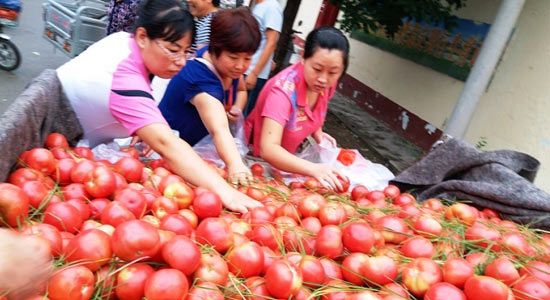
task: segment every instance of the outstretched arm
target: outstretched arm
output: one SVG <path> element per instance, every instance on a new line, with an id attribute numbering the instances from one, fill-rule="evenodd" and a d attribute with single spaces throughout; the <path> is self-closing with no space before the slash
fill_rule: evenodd
<path id="1" fill-rule="evenodd" d="M 154 150 L 161 155 L 175 173 L 187 181 L 194 185 L 204 187 L 218 194 L 222 200 L 225 207 L 231 210 L 243 213 L 249 209 L 254 207 L 261 206 L 261 204 L 234 189 L 220 176 L 194 151 L 190 145 L 172 133 L 171 129 L 166 124 L 155 123 L 141 128 L 136 132 L 138 136 Z"/>

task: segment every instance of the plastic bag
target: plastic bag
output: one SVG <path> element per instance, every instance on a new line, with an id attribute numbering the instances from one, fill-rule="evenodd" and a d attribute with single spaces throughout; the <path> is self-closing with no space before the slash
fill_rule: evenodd
<path id="1" fill-rule="evenodd" d="M 218 167 L 223 168 L 225 167 L 225 163 L 219 156 L 218 152 L 212 139 L 211 135 L 207 135 L 196 144 L 192 148 L 205 160 L 209 161 L 213 163 Z M 249 149 L 245 139 L 244 126 L 244 117 L 245 116 L 241 115 L 236 122 L 230 123 L 230 130 L 233 137 L 239 153 L 242 159 L 249 151 Z"/>
<path id="2" fill-rule="evenodd" d="M 366 187 L 370 190 L 381 190 L 387 186 L 389 181 L 395 177 L 393 173 L 383 165 L 379 164 L 373 163 L 365 158 L 355 149 L 344 149 L 335 147 L 326 140 L 322 140 L 320 144 L 312 142 L 296 155 L 300 158 L 316 163 L 322 163 L 330 166 L 340 171 L 343 175 L 347 176 L 350 182 L 350 189 L 357 185 L 362 185 Z M 276 179 L 281 180 L 287 184 L 293 181 L 303 181 L 308 177 L 301 175 L 289 173 L 274 168 L 263 162 L 262 164 L 271 174 Z M 348 156 L 344 161 L 340 155 L 342 151 L 347 151 L 349 154 L 354 153 L 352 162 Z M 259 161 L 254 159 L 249 159 L 248 164 L 259 163 Z"/>
<path id="3" fill-rule="evenodd" d="M 94 156 L 98 161 L 103 159 L 108 161 L 111 163 L 116 163 L 120 159 L 124 157 L 128 157 L 132 156 L 129 153 L 122 151 L 122 148 L 128 147 L 132 141 L 132 137 L 125 138 L 121 138 L 115 139 L 111 142 L 106 144 L 105 143 L 97 145 L 97 146 L 91 149 L 94 154 Z M 153 151 L 152 154 L 145 158 L 144 157 L 140 158 L 143 161 L 152 160 L 161 158 L 159 154 Z M 89 147 L 89 140 L 83 139 L 78 142 L 77 146 L 85 147 Z M 141 153 L 145 146 L 144 142 L 138 142 L 134 147 Z"/>

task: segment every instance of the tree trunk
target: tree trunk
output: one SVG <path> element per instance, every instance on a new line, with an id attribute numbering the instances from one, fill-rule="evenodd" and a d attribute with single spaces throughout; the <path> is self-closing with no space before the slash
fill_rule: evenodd
<path id="1" fill-rule="evenodd" d="M 293 31 L 293 25 L 299 8 L 302 1 L 300 0 L 288 0 L 285 7 L 284 11 L 283 20 L 283 24 L 277 47 L 274 56 L 274 60 L 276 64 L 275 68 L 271 74 L 273 75 L 277 73 L 286 67 L 285 63 L 285 58 L 289 50 L 292 45 L 292 41 L 291 39 Z"/>

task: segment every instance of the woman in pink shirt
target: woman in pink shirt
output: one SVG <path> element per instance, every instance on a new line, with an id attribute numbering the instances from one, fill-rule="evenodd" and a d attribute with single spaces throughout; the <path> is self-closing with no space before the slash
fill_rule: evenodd
<path id="1" fill-rule="evenodd" d="M 341 184 L 337 177 L 337 171 L 325 165 L 309 162 L 294 155 L 303 141 L 311 135 L 319 144 L 323 138 L 336 145 L 335 139 L 323 132 L 322 128 L 328 108 L 328 102 L 334 94 L 338 80 L 344 73 L 347 68 L 349 57 L 349 42 L 342 32 L 332 27 L 322 27 L 314 30 L 307 36 L 305 44 L 303 61 L 287 68 L 268 81 L 258 97 L 258 103 L 247 119 L 245 126 L 245 132 L 253 149 L 253 154 L 260 157 L 276 168 L 284 171 L 313 177 L 320 181 L 324 186 L 335 189 L 341 189 Z"/>

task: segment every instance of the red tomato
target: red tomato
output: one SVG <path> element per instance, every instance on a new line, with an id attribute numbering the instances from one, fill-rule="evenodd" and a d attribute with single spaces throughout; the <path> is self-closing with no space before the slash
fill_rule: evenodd
<path id="1" fill-rule="evenodd" d="M 98 229 L 91 229 L 84 231 L 74 237 L 67 246 L 66 251 L 66 262 L 78 262 L 92 271 L 96 271 L 102 266 L 109 262 L 112 256 L 112 251 L 110 243 L 110 236 Z"/>
<path id="2" fill-rule="evenodd" d="M 303 217 L 317 217 L 321 208 L 327 204 L 327 200 L 322 196 L 316 193 L 312 193 L 304 197 L 298 204 L 298 208 L 300 212 Z"/>
<path id="3" fill-rule="evenodd" d="M 181 181 L 178 181 L 171 183 L 164 188 L 163 195 L 164 196 L 171 199 L 177 203 L 180 209 L 188 208 L 192 204 L 194 196 L 193 190 L 185 183 Z"/>
<path id="4" fill-rule="evenodd" d="M 156 200 L 152 203 L 151 207 L 151 211 L 153 215 L 160 219 L 170 214 L 177 214 L 179 210 L 179 208 L 176 202 L 170 199 L 163 196 L 161 196 L 156 198 Z"/>
<path id="5" fill-rule="evenodd" d="M 534 251 L 522 233 L 518 232 L 507 232 L 502 235 L 500 239 L 500 243 L 501 247 L 515 254 L 522 256 L 531 256 Z"/>
<path id="6" fill-rule="evenodd" d="M 95 162 L 90 160 L 85 159 L 78 161 L 76 165 L 73 168 L 71 172 L 71 181 L 77 183 L 84 183 L 89 180 L 90 175 L 98 164 Z"/>
<path id="7" fill-rule="evenodd" d="M 369 192 L 368 188 L 362 185 L 357 185 L 352 189 L 351 194 L 351 199 L 355 201 L 359 200 L 357 199 L 365 198 Z"/>
<path id="8" fill-rule="evenodd" d="M 46 204 L 45 200 L 49 200 L 50 195 L 51 191 L 42 181 L 34 180 L 36 181 L 28 181 L 24 182 L 21 186 L 22 191 L 26 194 L 29 200 L 29 204 L 34 208 L 39 208 L 44 200 L 44 205 Z"/>
<path id="9" fill-rule="evenodd" d="M 108 224 L 116 227 L 124 222 L 136 219 L 135 215 L 129 210 L 121 203 L 117 201 L 112 202 L 108 203 L 101 213 L 100 221 L 104 224 Z"/>
<path id="10" fill-rule="evenodd" d="M 447 260 L 444 264 L 442 268 L 443 276 L 443 281 L 450 283 L 462 289 L 467 279 L 468 279 L 474 275 L 474 268 L 469 262 L 462 258 L 452 258 Z"/>
<path id="11" fill-rule="evenodd" d="M 86 191 L 94 198 L 105 198 L 110 196 L 115 190 L 115 177 L 113 172 L 109 168 L 102 166 L 97 166 L 91 171 L 93 172 L 88 173 L 84 182 Z"/>
<path id="12" fill-rule="evenodd" d="M 441 201 L 442 200 L 440 200 L 436 198 L 431 198 L 426 200 L 422 203 L 422 207 L 426 209 L 430 210 L 434 212 L 439 212 L 444 210 L 446 208 L 445 207 Z"/>
<path id="13" fill-rule="evenodd" d="M 193 200 L 193 210 L 200 219 L 204 219 L 210 217 L 219 217 L 222 211 L 222 205 L 221 198 L 215 193 L 201 187 L 195 189 L 195 196 Z"/>
<path id="14" fill-rule="evenodd" d="M 72 171 L 76 166 L 77 165 L 76 161 L 71 158 L 63 158 L 58 160 L 57 164 L 57 168 L 56 172 L 52 175 L 53 179 L 57 181 L 59 184 L 63 186 L 72 183 L 71 176 Z"/>
<path id="15" fill-rule="evenodd" d="M 117 284 L 115 290 L 117 297 L 122 300 L 141 300 L 144 296 L 144 288 L 146 280 L 154 273 L 154 269 L 150 266 L 144 263 L 136 263 L 128 266 L 122 269 L 117 275 Z"/>
<path id="16" fill-rule="evenodd" d="M 253 163 L 250 168 L 253 175 L 259 177 L 263 177 L 265 171 L 263 166 L 262 165 L 258 163 Z"/>
<path id="17" fill-rule="evenodd" d="M 230 226 L 224 219 L 220 218 L 208 218 L 201 221 L 196 230 L 196 241 L 201 244 L 209 244 L 213 246 L 215 250 L 222 254 L 226 252 L 233 244 L 233 234 L 231 230 Z"/>
<path id="18" fill-rule="evenodd" d="M 512 293 L 510 289 L 502 282 L 494 278 L 486 276 L 472 276 L 465 282 L 464 292 L 468 300 L 469 299 L 479 299 L 502 300 L 513 300 L 514 298 Z"/>
<path id="19" fill-rule="evenodd" d="M 541 280 L 547 285 L 550 287 L 550 265 L 546 263 L 539 261 L 530 261 L 521 268 L 519 272 L 521 276 L 530 275 L 536 278 Z"/>
<path id="20" fill-rule="evenodd" d="M 108 204 L 112 202 L 111 201 L 107 199 L 103 198 L 99 198 L 93 200 L 89 202 L 88 206 L 90 207 L 90 217 L 95 220 L 99 220 L 103 211 Z"/>
<path id="21" fill-rule="evenodd" d="M 413 258 L 417 258 L 421 257 L 430 258 L 435 254 L 435 250 L 433 245 L 432 245 L 431 241 L 423 237 L 417 236 L 409 239 L 402 243 L 400 249 L 401 253 L 406 257 Z"/>
<path id="22" fill-rule="evenodd" d="M 135 217 L 139 219 L 144 215 L 147 208 L 147 204 L 145 198 L 141 192 L 129 187 L 124 189 L 117 191 L 114 196 L 114 201 L 119 202 L 124 206 L 131 212 L 132 212 Z"/>
<path id="23" fill-rule="evenodd" d="M 414 222 L 412 226 L 416 233 L 423 236 L 428 238 L 435 237 L 439 236 L 443 230 L 443 228 L 439 222 L 435 218 L 428 214 L 425 214 L 418 217 Z"/>
<path id="24" fill-rule="evenodd" d="M 425 294 L 429 287 L 442 280 L 442 273 L 437 263 L 430 259 L 426 258 L 416 258 L 404 267 L 401 273 L 403 283 L 412 294 L 416 296 L 421 297 Z"/>
<path id="25" fill-rule="evenodd" d="M 50 203 L 47 207 L 44 213 L 44 217 L 43 222 L 54 226 L 61 231 L 67 231 L 72 233 L 76 233 L 82 225 L 83 221 L 81 216 L 78 210 L 74 206 L 69 203 L 65 202 L 61 202 L 57 203 Z"/>
<path id="26" fill-rule="evenodd" d="M 397 269 L 397 264 L 392 258 L 385 256 L 373 256 L 368 258 L 367 262 L 363 266 L 361 273 L 364 277 L 366 282 L 375 284 L 380 285 L 384 285 L 394 281 L 397 277 L 398 274 Z"/>
<path id="27" fill-rule="evenodd" d="M 416 201 L 415 197 L 408 193 L 402 193 L 397 196 L 398 197 L 393 198 L 393 204 L 400 206 L 404 206 L 414 204 Z"/>
<path id="28" fill-rule="evenodd" d="M 173 268 L 178 270 L 189 276 L 199 267 L 201 254 L 199 248 L 192 240 L 185 236 L 177 235 L 165 243 L 161 249 L 163 258 L 166 263 Z"/>
<path id="29" fill-rule="evenodd" d="M 48 135 L 45 140 L 44 144 L 46 148 L 51 149 L 57 147 L 66 148 L 70 147 L 69 146 L 68 142 L 65 136 L 59 133 L 54 132 L 49 134 Z"/>
<path id="30" fill-rule="evenodd" d="M 210 253 L 202 253 L 200 259 L 200 263 L 193 276 L 198 280 L 212 283 L 218 285 L 222 286 L 226 284 L 228 279 L 228 274 L 229 272 L 227 262 L 220 255 L 215 252 Z"/>
<path id="31" fill-rule="evenodd" d="M 347 192 L 349 190 L 350 184 L 349 178 L 345 176 L 343 177 L 338 174 L 337 177 L 342 187 L 342 188 L 338 190 L 338 192 L 343 193 Z"/>
<path id="32" fill-rule="evenodd" d="M 262 246 L 265 246 L 273 250 L 277 250 L 279 246 L 279 242 L 283 239 L 282 238 L 280 231 L 276 229 L 273 225 L 269 224 L 264 224 L 260 225 L 254 226 L 252 230 L 247 237 L 251 240 L 257 243 Z"/>
<path id="33" fill-rule="evenodd" d="M 399 188 L 397 186 L 389 184 L 383 191 L 384 195 L 390 199 L 393 199 L 397 197 L 401 192 Z"/>
<path id="34" fill-rule="evenodd" d="M 257 243 L 250 241 L 237 246 L 228 251 L 226 258 L 230 272 L 240 277 L 246 278 L 260 275 L 263 269 L 264 259 L 264 254 L 262 249 Z"/>
<path id="35" fill-rule="evenodd" d="M 40 173 L 40 172 L 30 168 L 19 168 L 10 174 L 8 178 L 8 182 L 19 187 L 21 187 L 24 182 L 29 181 L 34 181 L 36 180 L 41 181 L 44 179 L 44 175 Z"/>
<path id="36" fill-rule="evenodd" d="M 120 159 L 115 163 L 113 167 L 116 172 L 124 176 L 128 182 L 140 182 L 142 178 L 144 165 L 142 162 L 137 159 L 132 157 L 125 157 Z"/>
<path id="37" fill-rule="evenodd" d="M 86 220 L 90 217 L 91 211 L 90 207 L 89 206 L 84 200 L 78 199 L 70 199 L 65 202 L 70 204 L 77 209 L 82 220 Z"/>
<path id="38" fill-rule="evenodd" d="M 491 243 L 491 249 L 498 250 L 499 245 L 497 243 L 501 236 L 500 232 L 495 228 L 491 227 L 480 222 L 476 222 L 466 230 L 464 235 L 466 240 L 474 241 L 480 246 L 484 248 L 488 247 Z"/>
<path id="39" fill-rule="evenodd" d="M 64 199 L 76 199 L 87 200 L 89 199 L 89 195 L 86 191 L 84 184 L 80 183 L 72 183 L 70 184 L 62 187 L 61 190 Z"/>
<path id="40" fill-rule="evenodd" d="M 445 212 L 445 216 L 447 220 L 456 219 L 467 225 L 472 225 L 476 220 L 478 216 L 476 209 L 466 204 L 460 203 L 456 203 L 446 208 Z"/>
<path id="41" fill-rule="evenodd" d="M 152 274 L 145 283 L 144 292 L 146 300 L 185 299 L 188 293 L 189 284 L 187 278 L 181 271 L 174 269 L 161 269 Z"/>
<path id="42" fill-rule="evenodd" d="M 273 297 L 281 299 L 286 299 L 293 295 L 297 294 L 302 285 L 303 280 L 302 275 L 291 263 L 284 259 L 280 259 L 272 263 L 271 265 L 267 270 L 265 276 L 266 288 Z"/>
<path id="43" fill-rule="evenodd" d="M 29 199 L 22 189 L 12 184 L 8 183 L 0 183 L 0 218 L 4 220 L 9 226 L 14 227 L 24 223 L 25 218 L 27 218 L 29 209 Z"/>
<path id="44" fill-rule="evenodd" d="M 224 295 L 216 285 L 212 283 L 206 282 L 199 282 L 190 289 L 188 294 L 186 300 L 206 300 L 204 299 L 213 300 L 224 300 Z M 256 293 L 253 294 L 256 295 Z"/>
<path id="45" fill-rule="evenodd" d="M 74 147 L 73 150 L 76 154 L 78 157 L 83 158 L 90 160 L 94 160 L 94 155 L 91 149 L 87 147 Z"/>
<path id="46" fill-rule="evenodd" d="M 341 149 L 337 157 L 337 160 L 343 164 L 344 166 L 348 166 L 352 165 L 356 158 L 356 152 L 353 150 L 341 148 Z"/>
<path id="47" fill-rule="evenodd" d="M 530 277 L 523 278 L 518 282 L 514 284 L 513 288 L 513 292 L 517 300 L 539 300 L 543 299 L 546 300 L 550 299 L 550 288 L 542 281 L 534 277 L 528 276 Z"/>
<path id="48" fill-rule="evenodd" d="M 408 238 L 409 230 L 408 226 L 402 219 L 395 216 L 388 215 L 382 217 L 376 221 L 376 226 L 381 232 L 383 236 L 386 243 L 398 244 L 404 241 Z"/>
<path id="49" fill-rule="evenodd" d="M 367 254 L 370 253 L 371 249 L 375 242 L 373 230 L 366 222 L 362 221 L 356 221 L 347 224 L 342 231 L 342 237 L 343 245 L 351 252 L 359 252 Z"/>
<path id="50" fill-rule="evenodd" d="M 354 284 L 360 286 L 364 284 L 364 279 L 362 275 L 362 271 L 365 267 L 368 262 L 369 256 L 363 253 L 352 253 L 346 256 L 342 262 L 342 273 L 345 280 Z"/>
<path id="51" fill-rule="evenodd" d="M 43 148 L 35 148 L 28 151 L 25 156 L 23 160 L 26 165 L 30 168 L 38 171 L 46 175 L 52 174 L 55 170 L 57 162 L 50 150 Z"/>
<path id="52" fill-rule="evenodd" d="M 335 202 L 330 202 L 320 208 L 318 217 L 323 225 L 339 225 L 346 221 L 347 217 L 346 211 L 343 206 L 339 203 Z"/>
<path id="53" fill-rule="evenodd" d="M 327 225 L 322 227 L 317 236 L 316 241 L 316 251 L 319 256 L 324 256 L 333 259 L 342 255 L 344 248 L 342 241 L 342 231 L 339 226 L 333 225 Z"/>
<path id="54" fill-rule="evenodd" d="M 499 257 L 487 265 L 485 270 L 484 275 L 492 277 L 501 281 L 508 285 L 510 285 L 514 282 L 520 278 L 519 273 L 512 262 L 508 258 L 504 257 Z"/>
<path id="55" fill-rule="evenodd" d="M 327 279 L 323 265 L 320 260 L 316 257 L 311 255 L 306 255 L 301 258 L 299 263 L 298 268 L 302 273 L 304 285 L 311 286 L 309 287 L 315 288 L 323 285 Z"/>
<path id="56" fill-rule="evenodd" d="M 440 282 L 433 285 L 429 288 L 424 296 L 423 300 L 466 300 L 466 296 L 464 294 L 460 289 L 453 285 L 449 283 L 444 282 Z"/>
<path id="57" fill-rule="evenodd" d="M 65 300 L 69 299 L 80 300 L 86 300 L 90 299 L 94 291 L 94 280 L 95 282 L 94 274 L 87 268 L 83 266 L 77 265 L 76 266 L 72 266 L 62 269 L 54 274 L 50 279 L 48 283 L 48 297 L 52 300 Z"/>
<path id="58" fill-rule="evenodd" d="M 157 229 L 148 223 L 140 220 L 130 220 L 132 221 L 127 221 L 117 226 L 111 239 L 113 252 L 120 258 L 125 261 L 132 261 L 139 258 L 146 257 L 152 257 L 156 254 L 160 247 L 160 237 Z"/>
<path id="59" fill-rule="evenodd" d="M 248 299 L 246 300 L 258 300 L 267 299 L 271 298 L 269 292 L 266 287 L 265 280 L 265 279 L 261 277 L 256 276 L 254 277 L 250 277 L 245 280 L 245 284 L 249 291 L 251 296 L 246 298 Z M 232 298 L 235 299 L 239 299 L 241 295 L 236 295 Z M 246 289 L 245 292 L 246 294 Z"/>

